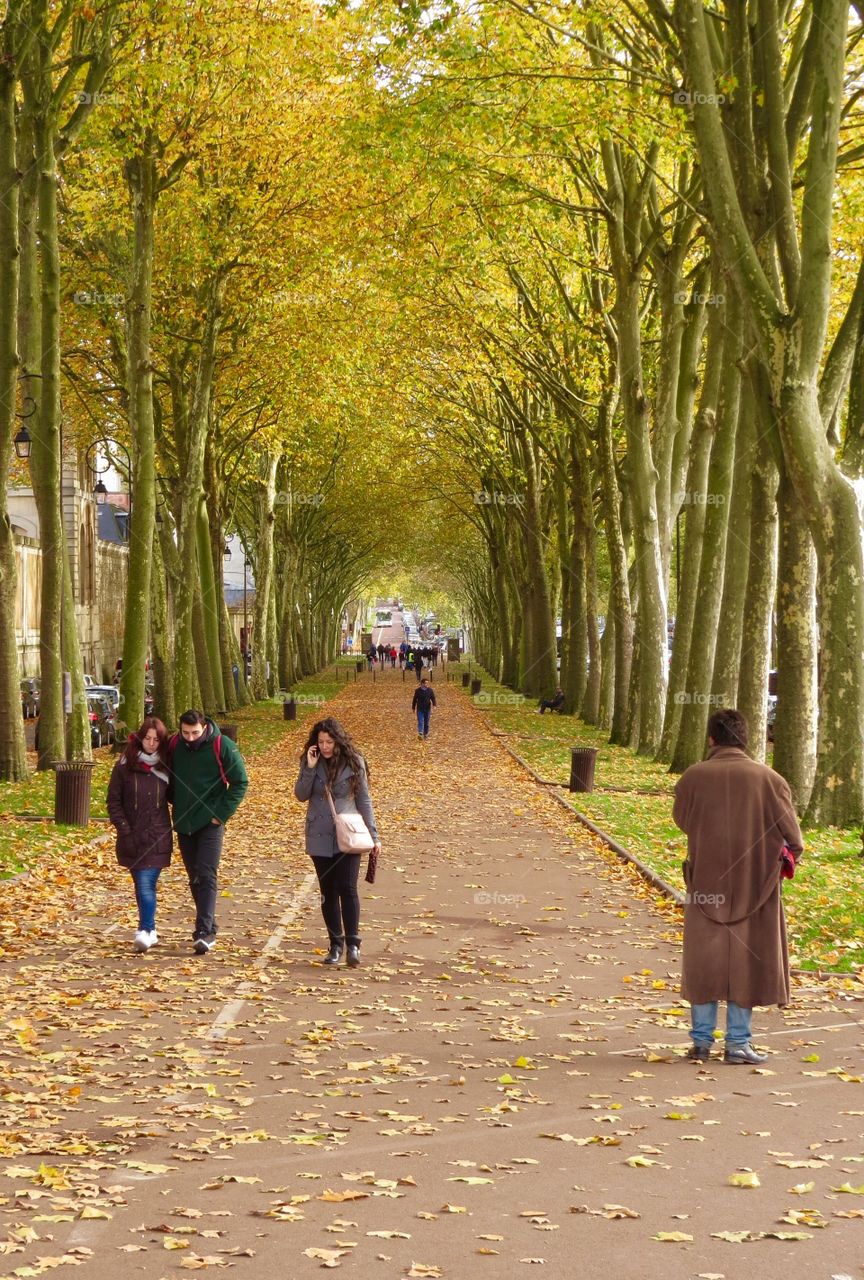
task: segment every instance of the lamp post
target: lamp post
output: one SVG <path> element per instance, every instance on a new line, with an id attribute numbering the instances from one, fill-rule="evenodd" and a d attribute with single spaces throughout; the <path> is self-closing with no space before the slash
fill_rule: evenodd
<path id="1" fill-rule="evenodd" d="M 247 572 L 249 565 L 248 559 L 244 558 L 243 603 L 243 616 L 244 620 L 243 631 L 244 640 L 243 647 L 244 675 L 244 681 L 247 677 L 248 653 L 248 622 L 247 599 Z"/>
<path id="2" fill-rule="evenodd" d="M 127 470 L 129 501 L 129 510 L 126 525 L 126 538 L 128 542 L 133 505 L 132 465 L 129 451 L 121 443 L 102 437 L 92 442 L 85 451 L 85 459 L 88 470 L 97 478 L 92 491 L 97 504 L 102 505 L 106 502 L 109 492 L 102 478 L 112 467 L 111 449 L 118 450 L 123 454 Z M 102 447 L 107 460 L 103 466 L 98 465 L 98 448 Z"/>
<path id="3" fill-rule="evenodd" d="M 31 453 L 32 439 L 26 425 L 26 419 L 34 415 L 36 411 L 36 402 L 32 396 L 24 396 L 25 409 L 21 412 L 16 412 L 16 417 L 25 422 L 16 434 L 13 440 L 16 456 L 22 460 L 29 460 Z M 19 376 L 18 381 L 22 381 L 29 376 L 41 376 L 24 374 Z"/>

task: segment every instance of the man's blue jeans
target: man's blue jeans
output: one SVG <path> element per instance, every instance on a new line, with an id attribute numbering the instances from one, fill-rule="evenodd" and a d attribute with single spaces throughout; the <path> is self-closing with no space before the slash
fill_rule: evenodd
<path id="1" fill-rule="evenodd" d="M 133 869 L 132 873 L 139 916 L 139 930 L 148 932 L 155 931 L 155 917 L 157 901 L 157 882 L 162 868 Z"/>
<path id="2" fill-rule="evenodd" d="M 709 1046 L 713 1044 L 718 1012 L 718 1001 L 691 1005 L 691 1036 L 695 1044 Z M 751 1027 L 752 1009 L 742 1007 L 731 1001 L 727 1001 L 726 1042 L 727 1047 L 739 1047 L 749 1044 L 751 1039 Z"/>
<path id="3" fill-rule="evenodd" d="M 418 731 L 421 736 L 427 737 L 429 733 L 429 728 L 431 707 L 429 705 L 417 708 Z"/>

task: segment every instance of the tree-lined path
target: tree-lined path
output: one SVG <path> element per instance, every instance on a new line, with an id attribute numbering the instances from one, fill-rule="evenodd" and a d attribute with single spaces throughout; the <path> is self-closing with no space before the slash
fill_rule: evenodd
<path id="1" fill-rule="evenodd" d="M 249 798 L 228 833 L 218 949 L 204 959 L 189 954 L 188 904 L 179 861 L 164 880 L 158 948 L 143 958 L 132 954 L 128 888 L 109 847 L 83 854 L 75 880 L 46 861 L 27 880 L 3 887 L 2 1007 L 6 1010 L 0 1124 L 3 1275 L 32 1276 L 61 1262 L 82 1265 L 81 1275 L 163 1277 L 230 1264 L 240 1276 L 312 1276 L 324 1265 L 367 1276 L 509 1276 L 541 1260 L 549 1277 L 577 1275 L 600 1256 L 623 1277 L 859 1274 L 861 1196 L 864 1173 L 859 1007 L 842 988 L 798 988 L 790 1012 L 757 1015 L 757 1041 L 772 1049 L 765 1069 L 700 1068 L 672 1057 L 686 1042 L 686 1015 L 677 1001 L 678 920 L 608 855 L 589 848 L 581 831 L 505 754 L 461 691 L 434 675 L 439 704 L 428 743 L 417 743 L 410 708 L 413 680 L 396 671 L 350 683 L 327 707 L 347 723 L 368 759 L 384 849 L 379 882 L 365 893 L 361 969 L 328 971 L 320 966 L 323 929 L 302 840 L 303 813 L 291 795 L 305 723 L 291 728 L 275 750 L 252 761 Z M 755 1172 L 759 1186 L 730 1186 L 730 1175 Z M 743 1231 L 772 1238 L 714 1238 Z"/>

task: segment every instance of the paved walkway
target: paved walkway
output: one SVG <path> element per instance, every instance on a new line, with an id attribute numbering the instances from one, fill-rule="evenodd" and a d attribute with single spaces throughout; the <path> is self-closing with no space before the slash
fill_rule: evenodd
<path id="1" fill-rule="evenodd" d="M 240 1277 L 312 1277 L 323 1266 L 384 1280 L 421 1275 L 510 1277 L 533 1265 L 557 1280 L 573 1276 L 777 1278 L 861 1276 L 864 1198 L 838 1187 L 864 1188 L 861 1004 L 852 990 L 800 989 L 790 1012 L 757 1015 L 758 1040 L 773 1050 L 766 1069 L 698 1067 L 673 1057 L 686 1043 L 684 1011 L 677 1000 L 678 917 L 583 833 L 506 755 L 463 694 L 434 673 L 439 702 L 429 742 L 418 744 L 410 708 L 413 679 L 391 671 L 349 684 L 332 705 L 367 754 L 384 846 L 379 883 L 365 892 L 361 969 L 321 967 L 325 939 L 292 789 L 304 732 L 300 724 L 253 770 L 249 799 L 228 831 L 219 948 L 206 959 L 189 955 L 189 910 L 179 859 L 164 880 L 160 948 L 144 958 L 130 954 L 133 921 L 126 881 L 103 852 L 1 889 L 0 993 L 6 1028 L 0 1108 L 0 1274 L 30 1276 L 62 1264 L 79 1264 L 81 1276 L 162 1278 L 229 1264 Z M 760 1185 L 736 1188 L 729 1176 L 750 1170 Z"/>

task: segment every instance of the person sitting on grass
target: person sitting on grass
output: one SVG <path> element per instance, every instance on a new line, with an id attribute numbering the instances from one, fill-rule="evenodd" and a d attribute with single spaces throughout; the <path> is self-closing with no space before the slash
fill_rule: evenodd
<path id="1" fill-rule="evenodd" d="M 544 714 L 545 710 L 558 711 L 562 709 L 565 699 L 565 695 L 562 688 L 559 683 L 552 698 L 539 701 L 539 710 L 540 714 Z"/>

